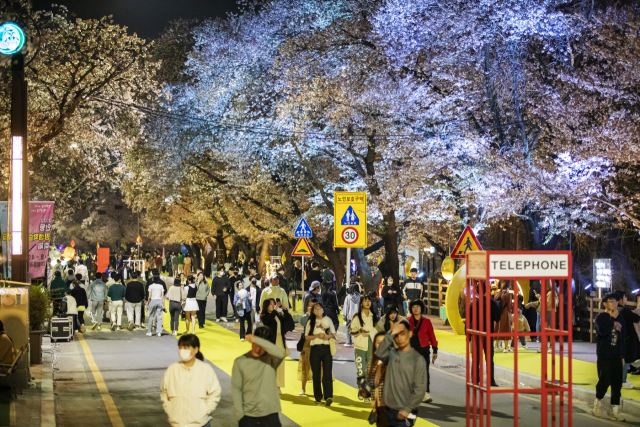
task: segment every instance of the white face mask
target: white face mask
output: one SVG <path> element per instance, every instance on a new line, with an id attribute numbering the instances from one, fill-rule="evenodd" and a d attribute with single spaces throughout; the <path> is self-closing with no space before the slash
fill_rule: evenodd
<path id="1" fill-rule="evenodd" d="M 191 360 L 196 355 L 192 355 L 191 352 L 191 350 L 187 349 L 179 349 L 178 353 L 180 361 L 185 362 L 187 362 Z"/>

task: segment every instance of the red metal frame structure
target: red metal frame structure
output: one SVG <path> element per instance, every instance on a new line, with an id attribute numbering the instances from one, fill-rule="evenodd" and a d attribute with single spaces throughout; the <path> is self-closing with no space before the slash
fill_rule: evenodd
<path id="1" fill-rule="evenodd" d="M 548 426 L 548 397 L 551 396 L 551 426 L 564 427 L 564 398 L 567 397 L 568 427 L 572 427 L 572 303 L 572 293 L 571 282 L 572 260 L 570 251 L 479 251 L 466 254 L 467 283 L 465 288 L 467 321 L 466 328 L 466 400 L 467 406 L 466 427 L 491 427 L 491 397 L 495 394 L 514 394 L 514 426 L 518 426 L 518 398 L 520 394 L 539 394 L 541 399 L 541 427 Z M 517 332 L 518 309 L 516 280 L 541 280 L 541 332 Z M 541 382 L 539 388 L 520 388 L 518 380 L 518 338 L 522 336 L 533 336 L 541 338 Z M 513 285 L 512 299 L 514 331 L 506 333 L 491 332 L 491 292 L 490 279 L 510 280 Z M 514 373 L 513 388 L 491 387 L 491 374 L 493 339 L 514 340 Z M 547 290 L 551 291 L 551 301 L 558 300 L 558 308 L 552 307 L 547 321 Z M 549 341 L 553 345 L 557 337 L 560 351 L 556 352 L 555 345 L 551 346 L 551 373 L 549 369 L 547 350 Z M 568 353 L 568 381 L 564 381 L 564 369 L 563 358 L 565 347 Z M 558 378 L 556 378 L 556 366 L 559 362 Z M 485 363 L 481 363 L 483 352 L 485 356 Z M 477 360 L 471 361 L 471 352 Z M 566 302 L 567 312 L 562 308 Z M 565 315 L 567 326 L 564 330 Z"/>

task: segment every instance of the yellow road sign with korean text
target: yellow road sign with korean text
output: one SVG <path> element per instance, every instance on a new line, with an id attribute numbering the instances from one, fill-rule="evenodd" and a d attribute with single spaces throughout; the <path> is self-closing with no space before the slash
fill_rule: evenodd
<path id="1" fill-rule="evenodd" d="M 353 248 L 363 248 L 367 247 L 367 192 L 334 192 L 334 247 Z"/>

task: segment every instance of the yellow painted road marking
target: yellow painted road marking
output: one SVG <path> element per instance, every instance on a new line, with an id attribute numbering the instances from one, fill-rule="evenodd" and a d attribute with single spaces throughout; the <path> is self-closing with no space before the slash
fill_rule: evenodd
<path id="1" fill-rule="evenodd" d="M 92 372 L 95 381 L 103 401 L 111 422 L 114 427 L 125 427 L 115 404 L 108 390 L 105 382 L 96 364 L 89 347 L 82 335 L 78 334 L 77 336 L 81 344 L 88 364 Z"/>
<path id="2" fill-rule="evenodd" d="M 298 362 L 288 357 L 285 361 L 285 373 L 286 385 L 282 390 L 281 401 L 282 413 L 299 425 L 309 427 L 334 425 L 342 427 L 347 426 L 364 426 L 371 410 L 371 405 L 363 403 L 357 399 L 357 389 L 337 380 L 333 381 L 334 397 L 334 402 L 331 407 L 316 405 L 312 395 L 312 381 L 307 382 L 307 396 L 298 396 L 302 384 L 297 379 L 297 370 Z M 204 329 L 197 329 L 197 335 L 201 344 L 201 350 L 205 358 L 228 375 L 232 375 L 233 361 L 250 350 L 250 344 L 246 342 L 240 342 L 238 334 L 215 323 L 207 320 Z M 438 426 L 419 417 L 415 426 L 422 427 Z M 164 328 L 170 331 L 169 316 L 164 315 Z M 185 329 L 185 323 L 180 321 L 180 327 Z"/>

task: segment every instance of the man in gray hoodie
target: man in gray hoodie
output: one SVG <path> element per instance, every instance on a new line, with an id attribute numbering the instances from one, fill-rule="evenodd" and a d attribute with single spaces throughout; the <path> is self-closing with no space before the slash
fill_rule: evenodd
<path id="1" fill-rule="evenodd" d="M 103 305 L 107 295 L 108 290 L 105 282 L 108 281 L 108 274 L 102 274 L 101 278 L 97 279 L 88 286 L 87 293 L 88 299 L 91 300 L 91 311 L 93 315 L 93 323 L 92 330 L 96 329 L 101 330 L 101 326 L 103 317 Z"/>
<path id="2" fill-rule="evenodd" d="M 359 303 L 362 296 L 360 290 L 358 283 L 352 283 L 347 291 L 347 296 L 345 297 L 343 309 L 343 318 L 346 323 L 346 330 L 349 331 L 349 330 L 353 316 L 358 312 L 359 308 Z M 350 334 L 347 332 L 345 347 L 353 347 L 353 340 Z"/>

